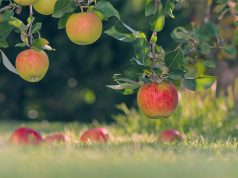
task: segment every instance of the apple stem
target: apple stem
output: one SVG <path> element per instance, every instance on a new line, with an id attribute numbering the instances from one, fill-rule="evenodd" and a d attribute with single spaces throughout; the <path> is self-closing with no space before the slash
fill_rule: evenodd
<path id="1" fill-rule="evenodd" d="M 33 20 L 32 20 L 29 26 L 29 31 L 28 32 L 30 43 L 30 47 L 32 47 L 33 38 L 32 31 Z M 34 16 L 33 15 L 33 9 L 32 4 L 29 8 L 30 12 L 30 17 Z"/>

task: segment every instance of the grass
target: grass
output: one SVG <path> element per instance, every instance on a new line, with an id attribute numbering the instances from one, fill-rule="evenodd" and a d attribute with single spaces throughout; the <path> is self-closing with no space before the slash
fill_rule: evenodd
<path id="1" fill-rule="evenodd" d="M 221 97 L 215 100 L 214 93 L 198 94 L 189 92 L 180 92 L 180 104 L 175 114 L 171 117 L 165 120 L 151 120 L 147 118 L 135 108 L 129 108 L 124 104 L 118 105 L 118 109 L 122 112 L 112 117 L 116 120 L 114 125 L 102 125 L 109 130 L 110 136 L 110 142 L 102 144 L 83 144 L 79 142 L 79 135 L 86 129 L 90 127 L 97 127 L 101 126 L 96 122 L 90 125 L 83 125 L 77 122 L 69 123 L 62 123 L 60 122 L 50 123 L 46 121 L 22 123 L 16 122 L 0 122 L 0 164 L 0 178 L 7 178 L 77 178 L 81 177 L 96 178 L 172 178 L 238 178 L 238 147 L 237 132 L 238 126 L 237 113 L 234 112 L 234 104 L 232 101 L 233 96 L 231 95 L 226 98 Z M 9 145 L 7 142 L 11 132 L 21 126 L 31 127 L 40 131 L 43 136 L 55 132 L 64 132 L 69 138 L 68 144 L 44 144 L 37 146 L 17 146 Z M 182 142 L 178 143 L 162 143 L 157 140 L 158 133 L 167 128 L 173 128 L 179 130 L 184 133 L 186 139 Z"/>
<path id="2" fill-rule="evenodd" d="M 90 144 L 86 145 L 79 142 L 79 135 L 87 126 L 76 123 L 70 123 L 66 124 L 58 123 L 27 123 L 23 124 L 12 122 L 0 122 L 0 133 L 2 137 L 2 142 L 0 145 L 0 177 L 7 178 L 15 177 L 20 178 L 55 178 L 53 177 L 62 178 L 86 177 L 95 178 L 148 178 L 159 177 L 168 178 L 166 177 L 179 178 L 224 178 L 238 178 L 238 172 L 237 168 L 238 160 L 238 141 L 235 139 L 227 139 L 207 140 L 201 137 L 190 139 L 180 143 L 164 143 L 158 142 L 156 136 L 147 134 L 142 134 L 126 135 L 114 126 L 107 126 L 111 134 L 111 141 L 105 144 Z M 25 126 L 39 129 L 44 136 L 52 132 L 64 132 L 70 139 L 67 144 L 58 144 L 34 146 L 14 146 L 7 143 L 10 134 L 15 128 L 20 126 Z"/>

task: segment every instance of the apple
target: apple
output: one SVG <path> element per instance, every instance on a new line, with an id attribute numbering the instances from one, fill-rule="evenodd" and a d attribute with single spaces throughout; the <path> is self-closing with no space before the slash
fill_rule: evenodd
<path id="1" fill-rule="evenodd" d="M 44 141 L 47 143 L 51 143 L 55 142 L 60 143 L 65 143 L 67 140 L 66 136 L 62 133 L 54 133 L 56 134 L 49 135 L 44 138 Z"/>
<path id="2" fill-rule="evenodd" d="M 101 35 L 102 31 L 102 22 L 101 20 L 95 13 L 91 12 L 84 12 L 80 13 L 76 13 L 71 15 L 68 19 L 66 25 L 66 31 L 67 35 L 72 42 L 79 45 L 88 45 L 93 43 L 96 42 Z"/>
<path id="3" fill-rule="evenodd" d="M 39 14 L 46 15 L 51 15 L 53 13 L 55 5 L 57 0 L 38 0 L 34 5 L 33 3 L 33 7 Z"/>
<path id="4" fill-rule="evenodd" d="M 90 129 L 84 132 L 83 133 L 80 138 L 81 141 L 84 142 L 107 142 L 109 138 L 108 131 L 104 128 L 92 128 L 94 129 Z"/>
<path id="5" fill-rule="evenodd" d="M 38 51 L 34 49 L 28 49 L 19 53 L 16 59 L 16 69 L 20 76 L 25 80 L 29 82 L 37 82 L 41 80 L 45 75 L 46 74 L 49 67 L 49 60 L 47 54 L 42 50 Z"/>
<path id="6" fill-rule="evenodd" d="M 32 5 L 38 1 L 39 0 L 14 0 L 14 2 L 20 5 L 27 6 L 28 6 Z"/>
<path id="7" fill-rule="evenodd" d="M 160 133 L 159 140 L 163 142 L 168 142 L 181 141 L 182 139 L 182 135 L 179 131 L 171 129 L 166 129 L 168 130 L 165 130 Z"/>
<path id="8" fill-rule="evenodd" d="M 139 90 L 137 94 L 137 102 L 140 109 L 145 115 L 151 118 L 163 118 L 171 116 L 176 109 L 176 108 L 178 104 L 178 93 L 175 87 L 172 83 L 167 82 L 157 83 L 153 82 L 155 83 L 145 84 L 139 88 Z"/>
<path id="9" fill-rule="evenodd" d="M 35 145 L 41 143 L 43 141 L 42 137 L 38 131 L 37 133 L 37 131 L 30 128 L 21 127 L 23 128 L 19 128 L 14 131 L 11 136 L 9 140 L 10 143 L 19 144 L 31 144 Z"/>

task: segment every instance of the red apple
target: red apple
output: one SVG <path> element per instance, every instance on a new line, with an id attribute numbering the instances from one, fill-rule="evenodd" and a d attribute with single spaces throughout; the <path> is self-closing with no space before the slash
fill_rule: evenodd
<path id="1" fill-rule="evenodd" d="M 92 128 L 94 129 L 90 129 L 84 132 L 83 133 L 80 138 L 81 141 L 84 142 L 107 142 L 109 138 L 109 136 L 107 130 L 104 128 Z"/>
<path id="2" fill-rule="evenodd" d="M 64 134 L 62 133 L 54 133 L 56 134 L 49 135 L 44 138 L 44 141 L 48 143 L 53 143 L 54 142 L 61 143 L 65 143 L 67 140 Z"/>
<path id="3" fill-rule="evenodd" d="M 178 104 L 178 93 L 175 87 L 172 83 L 167 82 L 164 82 L 160 83 L 154 83 L 146 84 L 140 87 L 140 88 L 137 95 L 137 99 L 138 105 L 141 111 L 147 116 L 151 118 L 169 117 L 175 111 Z"/>
<path id="4" fill-rule="evenodd" d="M 15 130 L 12 134 L 9 140 L 10 143 L 21 144 L 31 144 L 35 145 L 41 143 L 43 141 L 42 137 L 38 131 L 37 133 L 37 131 L 30 128 L 19 128 Z"/>
<path id="5" fill-rule="evenodd" d="M 19 53 L 16 59 L 16 69 L 18 72 L 20 76 L 20 77 L 29 82 L 37 82 L 41 80 L 45 75 L 46 74 L 49 67 L 49 60 L 47 54 L 42 50 L 28 49 Z"/>
<path id="6" fill-rule="evenodd" d="M 182 139 L 182 135 L 179 131 L 171 129 L 166 129 L 168 130 L 165 130 L 160 133 L 159 140 L 164 142 L 168 142 L 181 141 Z"/>
<path id="7" fill-rule="evenodd" d="M 102 31 L 102 22 L 101 20 L 95 13 L 91 12 L 83 12 L 79 13 L 76 13 L 71 15 L 68 19 L 66 25 L 66 32 L 70 40 L 74 43 L 80 45 L 88 45 L 93 43 L 96 42 L 101 35 Z"/>

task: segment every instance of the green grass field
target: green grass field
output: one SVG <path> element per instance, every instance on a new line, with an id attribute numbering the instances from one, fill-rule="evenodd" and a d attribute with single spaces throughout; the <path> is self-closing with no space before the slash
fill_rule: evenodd
<path id="1" fill-rule="evenodd" d="M 238 148 L 237 150 L 238 141 L 234 139 L 225 139 L 207 140 L 201 137 L 190 138 L 180 143 L 162 143 L 158 141 L 156 135 L 146 134 L 136 134 L 128 135 L 122 132 L 114 125 L 105 127 L 109 130 L 111 141 L 105 144 L 90 144 L 86 145 L 79 142 L 79 135 L 88 126 L 77 123 L 30 123 L 0 122 L 1 143 L 0 148 L 0 178 L 14 177 L 21 178 L 68 178 L 75 177 L 104 178 L 148 178 L 165 178 L 169 177 L 174 178 L 238 178 Z M 69 138 L 68 144 L 60 144 L 32 146 L 14 146 L 7 143 L 10 134 L 15 128 L 21 126 L 28 126 L 40 130 L 43 136 L 55 132 L 64 132 Z"/>

